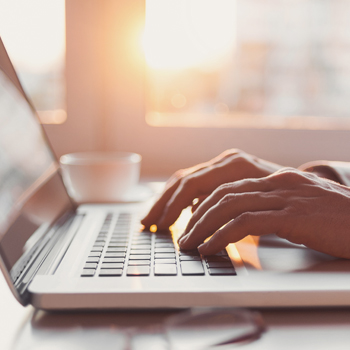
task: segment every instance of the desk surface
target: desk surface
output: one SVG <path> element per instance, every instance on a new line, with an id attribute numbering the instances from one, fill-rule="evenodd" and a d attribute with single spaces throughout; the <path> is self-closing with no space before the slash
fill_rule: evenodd
<path id="1" fill-rule="evenodd" d="M 170 311 L 146 312 L 107 312 L 85 313 L 49 313 L 38 311 L 31 307 L 23 307 L 14 299 L 1 273 L 0 278 L 0 349 L 26 350 L 57 349 L 73 350 L 78 349 L 101 349 L 102 344 L 106 348 L 121 350 L 125 349 L 125 329 L 137 328 L 137 335 L 133 342 L 132 350 L 161 350 L 166 348 L 161 336 L 155 334 L 145 333 L 150 325 L 160 323 L 167 317 L 175 313 Z M 344 349 L 350 347 L 350 308 L 344 309 L 292 309 L 260 310 L 267 327 L 266 333 L 258 340 L 241 347 L 245 349 L 266 349 L 270 350 L 291 349 Z"/>

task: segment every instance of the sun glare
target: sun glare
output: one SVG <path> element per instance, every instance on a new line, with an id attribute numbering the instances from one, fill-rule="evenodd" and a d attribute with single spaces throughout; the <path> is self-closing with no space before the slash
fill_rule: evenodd
<path id="1" fill-rule="evenodd" d="M 146 22 L 143 43 L 147 65 L 154 69 L 177 70 L 195 67 L 201 69 L 208 70 L 215 69 L 233 52 L 236 42 L 235 22 L 236 10 L 236 0 L 146 0 Z"/>

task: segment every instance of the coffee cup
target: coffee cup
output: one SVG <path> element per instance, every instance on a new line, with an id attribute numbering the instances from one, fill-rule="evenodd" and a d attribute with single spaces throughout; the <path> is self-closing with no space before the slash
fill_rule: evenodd
<path id="1" fill-rule="evenodd" d="M 63 155 L 60 159 L 61 168 L 64 182 L 71 197 L 78 203 L 98 203 L 121 202 L 127 201 L 128 193 L 138 184 L 140 173 L 141 157 L 139 154 L 128 152 L 81 152 Z"/>

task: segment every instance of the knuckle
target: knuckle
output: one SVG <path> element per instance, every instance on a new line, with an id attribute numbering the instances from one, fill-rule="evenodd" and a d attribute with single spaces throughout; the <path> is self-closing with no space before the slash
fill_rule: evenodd
<path id="1" fill-rule="evenodd" d="M 276 174 L 277 179 L 281 180 L 282 182 L 287 183 L 293 184 L 302 182 L 306 179 L 305 178 L 302 173 L 299 172 L 292 168 L 286 168 Z"/>
<path id="2" fill-rule="evenodd" d="M 246 155 L 244 154 L 239 154 L 239 155 L 235 157 L 235 162 L 238 164 L 246 163 L 248 160 Z"/>
<path id="3" fill-rule="evenodd" d="M 232 184 L 230 183 L 225 183 L 223 184 L 222 184 L 214 191 L 216 195 L 224 195 L 230 191 L 232 187 Z"/>
<path id="4" fill-rule="evenodd" d="M 234 155 L 242 153 L 243 152 L 239 149 L 235 148 L 230 148 L 232 149 L 229 149 L 223 152 L 222 155 L 224 157 L 231 155 Z"/>
<path id="5" fill-rule="evenodd" d="M 236 194 L 232 193 L 227 193 L 229 194 L 225 194 L 223 198 L 221 199 L 219 204 L 222 205 L 224 205 L 232 203 L 236 198 Z"/>
<path id="6" fill-rule="evenodd" d="M 183 178 L 185 173 L 185 169 L 179 169 L 181 170 L 177 170 L 171 177 L 170 180 L 174 179 L 175 180 L 179 180 Z"/>
<path id="7" fill-rule="evenodd" d="M 182 177 L 180 184 L 182 188 L 186 190 L 187 189 L 195 187 L 197 181 L 195 177 L 191 175 L 188 176 L 183 178 Z"/>

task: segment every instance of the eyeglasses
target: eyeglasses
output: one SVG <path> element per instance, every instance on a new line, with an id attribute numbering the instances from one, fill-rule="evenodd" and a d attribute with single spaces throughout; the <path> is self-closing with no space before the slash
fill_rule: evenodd
<path id="1" fill-rule="evenodd" d="M 222 350 L 231 349 L 244 343 L 253 341 L 260 338 L 265 329 L 263 321 L 259 313 L 245 309 L 233 308 L 227 308 L 223 309 L 219 308 L 196 308 L 168 317 L 162 326 L 150 326 L 147 331 L 153 334 L 163 338 L 164 349 L 169 350 Z M 134 350 L 133 341 L 139 334 L 138 329 L 133 329 L 128 332 L 128 345 L 125 350 Z"/>

